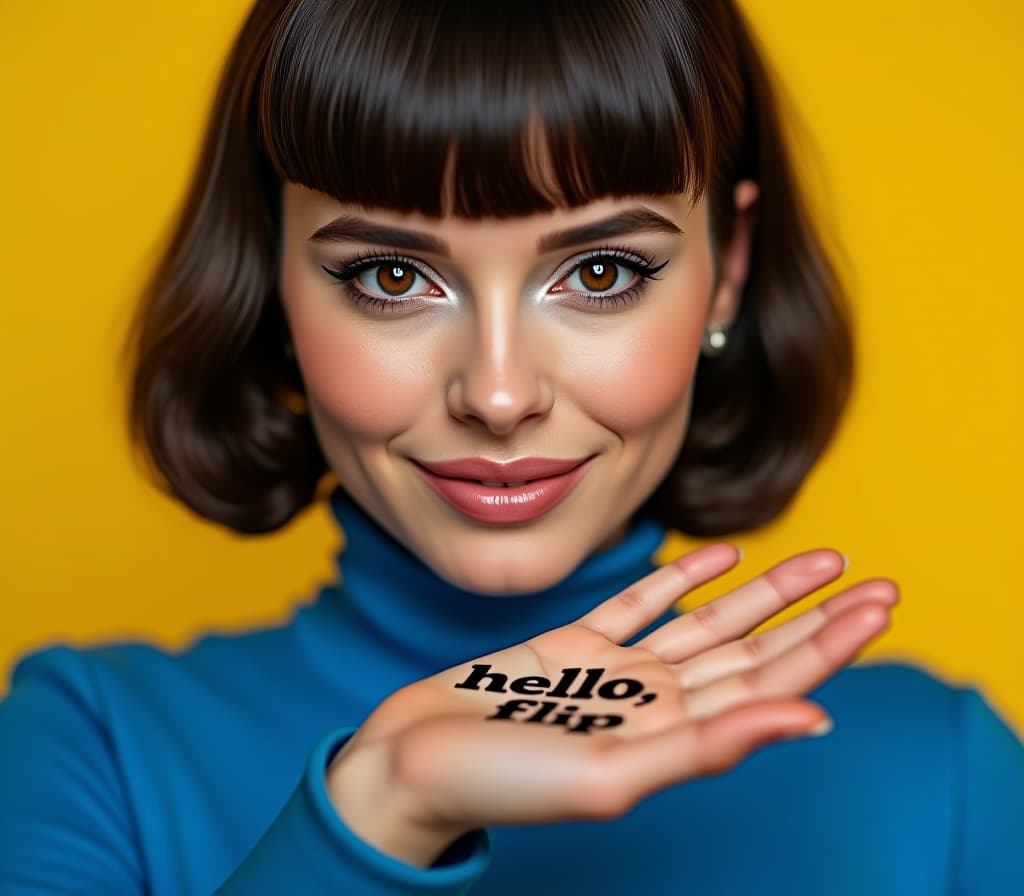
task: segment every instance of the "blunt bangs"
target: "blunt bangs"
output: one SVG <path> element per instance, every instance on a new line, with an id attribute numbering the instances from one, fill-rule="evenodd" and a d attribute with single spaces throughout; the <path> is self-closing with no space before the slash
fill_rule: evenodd
<path id="1" fill-rule="evenodd" d="M 727 67 L 736 54 L 715 47 L 710 36 L 727 31 L 702 22 L 702 5 L 656 0 L 634 2 L 514 0 L 431 2 L 400 0 L 323 2 L 294 4 L 281 18 L 258 83 L 258 132 L 267 158 L 280 179 L 304 185 L 343 202 L 435 216 L 504 217 L 578 206 L 603 197 L 684 193 L 697 201 L 724 160 L 712 158 L 714 151 L 733 157 L 741 127 L 743 90 L 739 74 Z"/>

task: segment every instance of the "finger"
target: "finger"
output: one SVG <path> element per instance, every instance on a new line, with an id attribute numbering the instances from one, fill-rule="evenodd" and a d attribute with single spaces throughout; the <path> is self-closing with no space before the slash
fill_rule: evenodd
<path id="1" fill-rule="evenodd" d="M 719 679 L 763 664 L 779 656 L 817 632 L 830 620 L 860 604 L 875 601 L 892 608 L 899 600 L 898 586 L 890 579 L 873 579 L 859 584 L 824 601 L 813 608 L 767 631 L 714 648 L 674 666 L 678 683 L 685 689 L 690 690 L 707 685 Z"/>
<path id="2" fill-rule="evenodd" d="M 664 613 L 684 594 L 722 574 L 738 562 L 739 554 L 736 548 L 726 543 L 717 543 L 699 549 L 662 566 L 597 606 L 574 622 L 603 635 L 616 644 L 621 644 L 639 632 Z"/>
<path id="3" fill-rule="evenodd" d="M 772 698 L 793 697 L 811 690 L 853 660 L 868 643 L 889 626 L 889 608 L 878 602 L 870 601 L 838 615 L 808 639 L 761 666 L 720 679 L 702 688 L 684 694 L 685 709 L 688 718 L 707 718 L 739 704 Z"/>
<path id="4" fill-rule="evenodd" d="M 806 700 L 765 700 L 734 708 L 710 718 L 686 722 L 645 737 L 602 743 L 599 759 L 590 765 L 594 770 L 584 789 L 590 802 L 585 808 L 595 817 L 617 817 L 643 798 L 671 785 L 702 776 L 718 774 L 731 768 L 756 749 L 786 737 L 804 735 L 829 717 L 821 708 Z"/>
<path id="5" fill-rule="evenodd" d="M 815 549 L 785 560 L 744 585 L 667 623 L 637 642 L 635 646 L 646 647 L 666 663 L 677 663 L 724 643 L 743 637 L 767 619 L 818 588 L 836 579 L 843 572 L 843 555 L 833 549 Z"/>

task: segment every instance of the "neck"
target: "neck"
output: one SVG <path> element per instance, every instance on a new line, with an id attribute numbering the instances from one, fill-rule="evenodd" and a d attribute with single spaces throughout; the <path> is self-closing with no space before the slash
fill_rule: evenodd
<path id="1" fill-rule="evenodd" d="M 330 507 L 346 538 L 337 556 L 340 585 L 325 588 L 311 613 L 317 620 L 306 625 L 307 635 L 334 658 L 329 662 L 372 671 L 382 696 L 404 684 L 523 641 L 574 620 L 658 567 L 652 558 L 663 542 L 668 528 L 651 519 L 635 520 L 583 560 L 566 578 L 543 590 L 506 596 L 471 592 L 443 579 L 357 505 L 339 486 L 330 496 Z"/>

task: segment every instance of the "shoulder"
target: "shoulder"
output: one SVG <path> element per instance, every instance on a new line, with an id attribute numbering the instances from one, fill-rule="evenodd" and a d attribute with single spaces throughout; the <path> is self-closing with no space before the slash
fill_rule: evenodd
<path id="1" fill-rule="evenodd" d="M 987 714 L 1003 720 L 991 697 L 980 684 L 973 682 L 957 682 L 942 674 L 922 666 L 903 661 L 883 661 L 853 665 L 846 668 L 809 695 L 811 699 L 836 700 L 851 712 L 869 711 L 877 718 L 940 722 L 944 721 L 955 727 L 969 726 Z"/>
<path id="2" fill-rule="evenodd" d="M 55 642 L 24 654 L 16 662 L 11 673 L 9 698 L 48 691 L 87 709 L 101 710 L 111 693 L 167 697 L 172 692 L 211 691 L 240 685 L 261 668 L 265 676 L 267 667 L 293 651 L 294 636 L 290 624 L 249 630 L 238 633 L 209 633 L 201 635 L 182 648 L 173 648 L 142 640 L 114 640 L 78 647 L 66 642 Z"/>
<path id="3" fill-rule="evenodd" d="M 819 687 L 816 693 L 826 699 L 841 699 L 852 708 L 864 706 L 877 712 L 892 711 L 905 712 L 909 704 L 915 706 L 918 712 L 943 714 L 954 710 L 960 698 L 963 687 L 952 682 L 933 670 L 904 661 L 891 660 L 850 665 Z"/>
<path id="4" fill-rule="evenodd" d="M 255 728 L 271 726 L 280 695 L 275 688 L 282 671 L 300 670 L 288 653 L 286 632 L 262 629 L 236 635 L 204 635 L 183 649 L 175 650 L 144 641 L 114 641 L 83 647 L 58 642 L 29 653 L 18 660 L 11 674 L 9 691 L 0 702 L 0 790 L 29 766 L 53 782 L 104 778 L 111 793 L 119 793 L 124 777 L 149 779 L 154 768 L 175 766 L 181 756 L 200 757 L 209 738 L 251 737 Z"/>
<path id="5" fill-rule="evenodd" d="M 857 749 L 874 749 L 922 767 L 934 763 L 950 774 L 999 754 L 1003 763 L 1024 767 L 1024 747 L 1008 718 L 1000 713 L 979 685 L 955 682 L 932 670 L 905 662 L 890 661 L 850 666 L 806 696 L 818 702 L 833 715 L 838 733 L 845 727 L 849 733 L 843 742 Z"/>

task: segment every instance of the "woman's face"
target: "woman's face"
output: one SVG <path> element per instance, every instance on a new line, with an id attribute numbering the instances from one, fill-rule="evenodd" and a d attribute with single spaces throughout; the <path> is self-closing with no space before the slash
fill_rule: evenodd
<path id="1" fill-rule="evenodd" d="M 729 246 L 719 246 L 716 277 L 705 200 L 691 206 L 684 195 L 601 200 L 579 208 L 508 219 L 432 218 L 340 203 L 324 194 L 286 182 L 280 292 L 307 393 L 309 412 L 325 457 L 348 493 L 379 523 L 443 578 L 465 589 L 492 594 L 522 593 L 549 587 L 564 578 L 590 553 L 618 541 L 630 517 L 668 473 L 686 435 L 701 337 L 709 322 L 730 325 L 745 275 L 751 216 L 742 214 Z M 536 486 L 508 488 L 431 480 L 419 465 L 471 457 L 503 462 L 528 457 L 590 462 L 558 483 L 576 483 L 553 505 L 534 516 Z M 756 197 L 756 186 L 744 181 L 736 189 L 737 208 L 746 209 Z M 463 509 L 440 496 L 456 492 L 469 504 Z M 653 280 L 636 272 L 657 267 Z M 344 282 L 326 270 L 354 275 Z"/>

